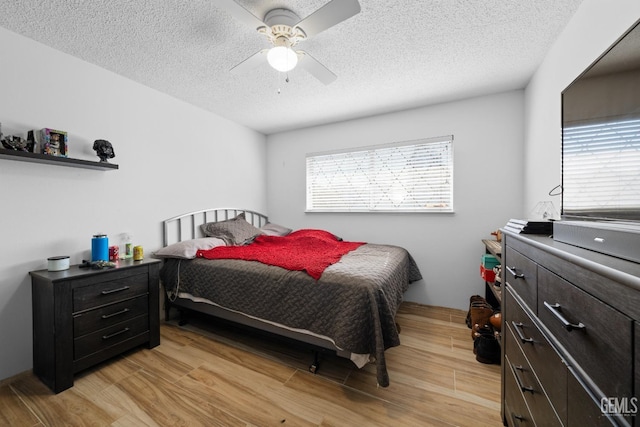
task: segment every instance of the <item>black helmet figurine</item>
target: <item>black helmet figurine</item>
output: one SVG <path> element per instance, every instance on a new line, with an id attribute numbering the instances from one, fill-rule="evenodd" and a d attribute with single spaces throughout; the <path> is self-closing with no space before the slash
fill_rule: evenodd
<path id="1" fill-rule="evenodd" d="M 96 151 L 97 155 L 100 159 L 100 162 L 108 162 L 107 159 L 116 157 L 112 145 L 109 141 L 100 139 L 94 141 L 93 150 Z"/>

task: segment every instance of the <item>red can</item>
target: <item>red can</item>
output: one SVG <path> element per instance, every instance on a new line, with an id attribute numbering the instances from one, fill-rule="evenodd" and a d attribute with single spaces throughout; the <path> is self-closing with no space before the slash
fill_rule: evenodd
<path id="1" fill-rule="evenodd" d="M 110 246 L 109 249 L 109 261 L 117 261 L 119 258 L 119 248 L 116 244 L 115 246 Z"/>

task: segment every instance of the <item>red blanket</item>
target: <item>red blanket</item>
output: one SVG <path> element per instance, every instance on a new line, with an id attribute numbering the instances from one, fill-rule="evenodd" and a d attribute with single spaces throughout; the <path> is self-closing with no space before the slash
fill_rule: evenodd
<path id="1" fill-rule="evenodd" d="M 302 229 L 283 237 L 262 235 L 258 236 L 251 244 L 243 246 L 221 246 L 206 250 L 198 250 L 195 256 L 210 259 L 237 259 L 253 261 L 258 261 L 265 264 L 277 266 L 294 271 L 304 271 L 317 280 L 327 267 L 339 261 L 343 255 L 361 246 L 365 242 L 349 242 L 341 241 L 332 234 L 322 230 Z"/>

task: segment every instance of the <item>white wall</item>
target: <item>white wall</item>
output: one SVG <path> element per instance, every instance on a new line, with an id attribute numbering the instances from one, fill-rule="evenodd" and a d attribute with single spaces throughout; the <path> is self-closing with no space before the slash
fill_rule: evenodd
<path id="1" fill-rule="evenodd" d="M 552 200 L 560 212 L 560 196 L 549 197 L 548 193 L 552 188 L 561 183 L 561 92 L 627 30 L 640 18 L 640 0 L 584 0 L 572 19 L 552 47 L 525 90 L 525 140 L 524 211 L 529 212 L 540 200 Z"/>
<path id="2" fill-rule="evenodd" d="M 512 217 L 520 217 L 522 204 L 523 90 L 504 93 L 362 119 L 271 135 L 267 137 L 268 171 L 268 208 L 271 220 L 295 228 L 324 228 L 336 233 L 346 239 L 398 245 L 407 248 L 418 264 L 425 279 L 410 286 L 405 299 L 431 305 L 467 308 L 471 294 L 484 293 L 484 283 L 479 275 L 480 256 L 485 252 L 480 239 L 491 238 L 490 233 L 505 224 Z M 351 147 L 356 147 L 450 134 L 454 135 L 454 214 L 305 213 L 305 153 Z"/>
<path id="3" fill-rule="evenodd" d="M 70 156 L 98 161 L 92 146 L 94 139 L 106 139 L 112 142 L 117 156 L 110 161 L 120 166 L 118 171 L 98 171 L 20 162 L 0 159 L 0 373 L 0 380 L 32 368 L 31 289 L 28 271 L 46 268 L 46 258 L 55 255 L 70 255 L 72 264 L 90 258 L 90 241 L 93 234 L 103 231 L 114 241 L 119 233 L 132 232 L 135 244 L 143 245 L 147 254 L 161 245 L 161 220 L 188 211 L 211 207 L 234 206 L 266 212 L 266 138 L 260 134 L 92 65 L 0 28 L 0 119 L 5 134 L 21 133 L 26 136 L 26 130 L 47 127 L 69 131 Z"/>

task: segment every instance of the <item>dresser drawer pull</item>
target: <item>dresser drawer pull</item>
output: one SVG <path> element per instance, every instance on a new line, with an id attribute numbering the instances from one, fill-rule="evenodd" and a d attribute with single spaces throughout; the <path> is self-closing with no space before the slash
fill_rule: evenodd
<path id="1" fill-rule="evenodd" d="M 100 293 L 103 295 L 107 295 L 127 290 L 131 287 L 127 286 L 122 286 L 124 287 L 109 290 L 105 290 Z"/>
<path id="2" fill-rule="evenodd" d="M 512 418 L 513 424 L 514 426 L 518 426 L 522 425 L 522 422 L 526 420 L 525 417 L 518 415 L 512 412 Z"/>
<path id="3" fill-rule="evenodd" d="M 533 393 L 534 393 L 534 388 L 530 386 L 527 386 L 523 385 L 522 381 L 518 372 L 519 371 L 524 371 L 524 367 L 520 365 L 513 365 L 512 363 L 512 369 L 514 374 L 516 378 L 517 384 L 521 390 L 522 392 L 527 391 Z"/>
<path id="4" fill-rule="evenodd" d="M 123 310 L 109 314 L 101 315 L 102 319 L 107 319 L 116 316 L 124 314 L 130 311 L 130 309 L 126 308 L 123 309 Z"/>
<path id="5" fill-rule="evenodd" d="M 575 329 L 582 330 L 586 328 L 586 326 L 580 322 L 576 323 L 571 323 L 562 315 L 561 310 L 562 306 L 558 303 L 554 304 L 549 304 L 548 302 L 544 301 L 545 306 L 563 325 L 566 330 L 570 332 Z"/>
<path id="6" fill-rule="evenodd" d="M 507 266 L 507 271 L 516 279 L 522 279 L 526 276 L 522 273 L 517 273 L 517 271 L 516 267 L 511 267 Z"/>
<path id="7" fill-rule="evenodd" d="M 102 336 L 103 341 L 104 340 L 107 340 L 114 337 L 127 332 L 131 329 L 127 327 L 117 332 L 115 332 L 111 334 Z"/>
<path id="8" fill-rule="evenodd" d="M 525 326 L 522 322 L 518 322 L 512 321 L 512 324 L 515 329 L 516 333 L 518 337 L 522 343 L 533 343 L 535 339 L 531 338 L 526 338 L 523 333 L 521 329 Z"/>

